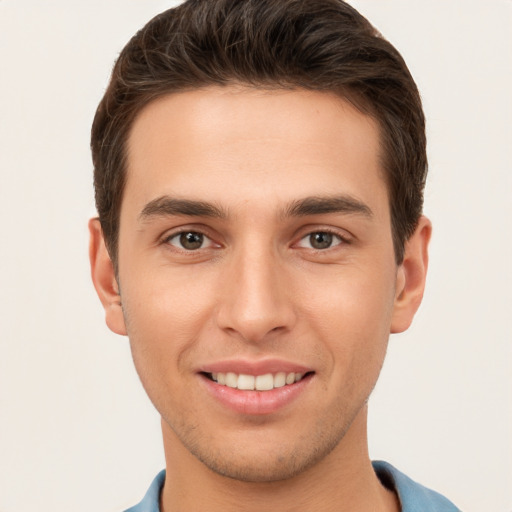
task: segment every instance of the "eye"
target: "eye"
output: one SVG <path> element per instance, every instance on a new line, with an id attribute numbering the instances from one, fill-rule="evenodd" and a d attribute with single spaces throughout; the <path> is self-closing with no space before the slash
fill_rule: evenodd
<path id="1" fill-rule="evenodd" d="M 299 247 L 307 248 L 311 248 L 317 250 L 323 250 L 328 249 L 334 246 L 340 245 L 344 240 L 339 236 L 329 232 L 323 231 L 317 231 L 309 234 L 301 239 L 298 244 Z"/>
<path id="2" fill-rule="evenodd" d="M 192 251 L 212 246 L 213 242 L 208 237 L 203 234 L 199 232 L 191 231 L 185 231 L 183 232 L 177 233 L 168 237 L 165 241 L 168 244 L 183 250 Z"/>

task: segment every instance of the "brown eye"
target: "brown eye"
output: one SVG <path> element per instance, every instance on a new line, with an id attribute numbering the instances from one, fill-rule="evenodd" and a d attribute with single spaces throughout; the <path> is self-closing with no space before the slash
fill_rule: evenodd
<path id="1" fill-rule="evenodd" d="M 336 234 L 324 231 L 318 231 L 316 232 L 312 232 L 305 236 L 299 241 L 298 246 L 304 248 L 318 250 L 325 250 L 343 243 L 346 242 L 342 237 Z"/>
<path id="2" fill-rule="evenodd" d="M 204 248 L 205 243 L 211 242 L 206 236 L 198 232 L 186 231 L 184 232 L 178 233 L 172 236 L 167 239 L 167 243 L 176 247 L 183 250 L 192 251 Z"/>
<path id="3" fill-rule="evenodd" d="M 202 246 L 203 242 L 203 235 L 199 233 L 190 232 L 180 234 L 180 243 L 182 247 L 188 250 L 193 250 L 198 249 Z"/>
<path id="4" fill-rule="evenodd" d="M 333 242 L 333 236 L 331 233 L 323 232 L 318 232 L 309 234 L 309 240 L 311 247 L 318 250 L 330 248 Z"/>

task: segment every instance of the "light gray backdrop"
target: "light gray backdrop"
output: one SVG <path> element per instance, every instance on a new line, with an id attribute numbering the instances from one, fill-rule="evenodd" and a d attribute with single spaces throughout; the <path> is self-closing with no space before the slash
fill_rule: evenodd
<path id="1" fill-rule="evenodd" d="M 113 60 L 129 37 L 151 17 L 174 2 L 161 0 L 0 0 L 0 512 L 119 511 L 139 500 L 163 463 L 159 419 L 143 392 L 132 367 L 127 340 L 109 333 L 103 321 L 103 312 L 89 279 L 86 221 L 94 212 L 88 137 L 94 110 L 105 88 Z M 357 0 L 352 1 L 402 52 L 421 90 L 428 119 L 430 171 L 425 210 L 434 223 L 429 284 L 423 305 L 410 332 L 391 339 L 387 363 L 370 405 L 371 457 L 387 459 L 412 477 L 448 495 L 467 512 L 512 511 L 512 384 L 512 313 L 512 170 L 511 166 L 512 120 L 512 2 L 505 0 Z"/>

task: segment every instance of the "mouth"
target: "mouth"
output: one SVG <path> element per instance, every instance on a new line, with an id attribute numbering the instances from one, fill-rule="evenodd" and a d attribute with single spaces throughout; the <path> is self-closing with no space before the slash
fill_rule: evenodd
<path id="1" fill-rule="evenodd" d="M 202 368 L 198 372 L 206 392 L 217 404 L 221 405 L 223 410 L 229 410 L 245 417 L 267 415 L 288 411 L 296 401 L 309 395 L 307 390 L 312 388 L 314 381 L 315 371 L 311 368 L 298 363 L 280 359 L 265 359 L 257 361 L 239 359 L 213 362 Z"/>
<path id="2" fill-rule="evenodd" d="M 219 385 L 235 389 L 247 391 L 270 391 L 274 389 L 286 387 L 299 382 L 312 374 L 313 372 L 300 373 L 294 372 L 285 372 L 267 373 L 259 375 L 239 374 L 232 372 L 211 372 L 213 373 L 202 372 L 205 377 Z"/>

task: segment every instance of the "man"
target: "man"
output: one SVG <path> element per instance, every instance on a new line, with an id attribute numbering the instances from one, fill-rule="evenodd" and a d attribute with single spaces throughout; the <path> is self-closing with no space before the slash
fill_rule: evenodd
<path id="1" fill-rule="evenodd" d="M 93 124 L 92 145 L 98 218 L 90 221 L 92 277 L 112 331 L 129 337 L 135 366 L 147 393 L 161 415 L 166 464 L 135 511 L 255 510 L 348 511 L 457 511 L 447 499 L 413 482 L 386 462 L 371 463 L 366 443 L 367 402 L 384 360 L 389 334 L 407 329 L 421 301 L 425 281 L 431 225 L 421 213 L 426 170 L 424 119 L 418 92 L 401 56 L 360 14 L 340 0 L 191 0 L 154 18 L 124 47 Z"/>

